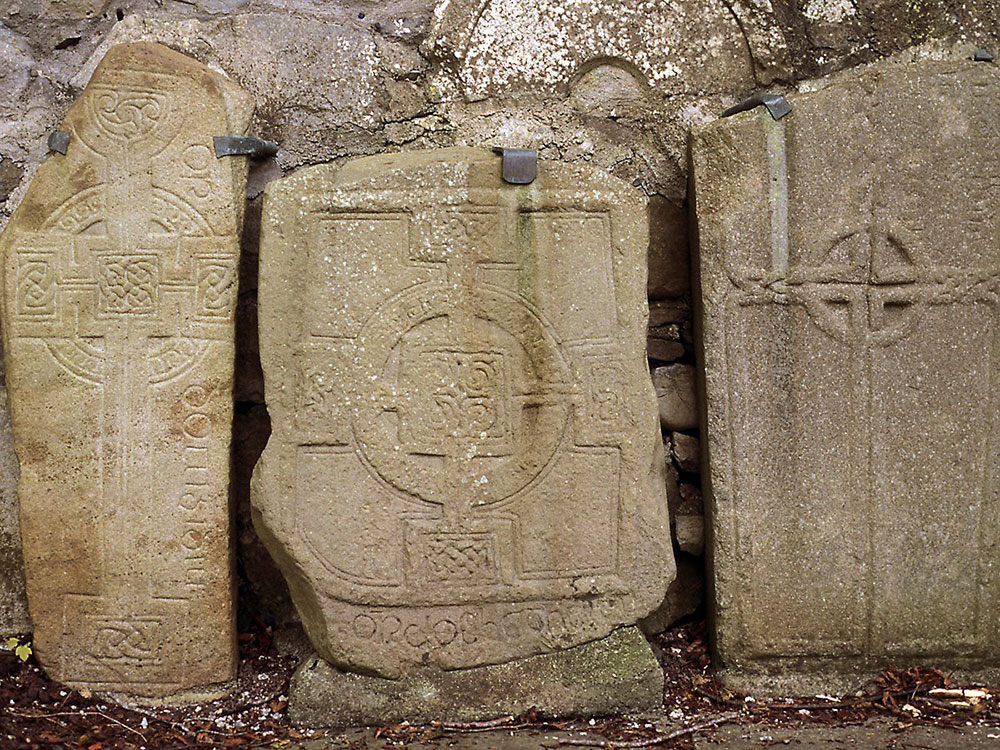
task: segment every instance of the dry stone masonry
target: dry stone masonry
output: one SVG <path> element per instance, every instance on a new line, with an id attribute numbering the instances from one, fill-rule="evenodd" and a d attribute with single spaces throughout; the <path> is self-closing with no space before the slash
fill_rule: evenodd
<path id="1" fill-rule="evenodd" d="M 700 294 L 705 382 L 716 646 L 728 679 L 736 685 L 796 692 L 849 686 L 886 663 L 928 663 L 947 669 L 990 672 L 1000 660 L 1000 569 L 997 565 L 998 527 L 997 327 L 1000 184 L 1000 74 L 993 65 L 969 62 L 930 62 L 906 66 L 883 66 L 835 80 L 819 90 L 790 97 L 793 114 L 775 123 L 762 108 L 705 126 L 693 139 L 693 171 L 700 242 Z"/>
<path id="2" fill-rule="evenodd" d="M 246 159 L 215 159 L 212 136 L 245 132 L 253 109 L 249 97 L 228 80 L 192 60 L 157 44 L 140 43 L 112 48 L 59 128 L 71 135 L 66 155 L 53 154 L 44 162 L 0 240 L 3 260 L 3 336 L 16 451 L 20 467 L 19 493 L 28 595 L 37 656 L 50 675 L 70 685 L 151 697 L 175 695 L 232 678 L 235 660 L 228 504 L 229 447 L 232 416 L 233 321 L 239 232 L 244 202 Z"/>
<path id="3" fill-rule="evenodd" d="M 423 45 L 423 52 L 453 62 L 466 97 L 476 100 L 526 89 L 561 89 L 597 65 L 618 64 L 658 91 L 675 95 L 690 87 L 711 91 L 736 80 L 751 87 L 755 79 L 767 83 L 787 73 L 787 47 L 783 37 L 777 30 L 770 2 L 691 0 L 666 4 L 655 0 L 596 0 L 585 3 L 570 3 L 559 0 L 450 0 L 438 3 L 430 35 Z"/>
<path id="4" fill-rule="evenodd" d="M 265 196 L 260 268 L 261 353 L 273 433 L 256 471 L 253 499 L 256 526 L 286 575 L 304 625 L 320 656 L 338 667 L 396 679 L 421 668 L 456 669 L 496 664 L 585 644 L 635 622 L 659 604 L 674 573 L 664 490 L 664 459 L 645 355 L 645 220 L 642 203 L 629 188 L 590 168 L 541 162 L 536 182 L 520 188 L 501 182 L 499 158 L 484 150 L 451 149 L 390 155 L 307 169 L 268 186 Z"/>

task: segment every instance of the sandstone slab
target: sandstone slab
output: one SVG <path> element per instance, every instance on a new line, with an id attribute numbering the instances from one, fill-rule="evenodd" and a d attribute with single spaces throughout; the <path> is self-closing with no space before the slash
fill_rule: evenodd
<path id="1" fill-rule="evenodd" d="M 421 670 L 398 680 L 341 672 L 317 658 L 305 659 L 292 677 L 290 688 L 289 717 L 297 726 L 316 727 L 382 725 L 392 722 L 472 721 L 522 713 L 534 707 L 547 716 L 634 715 L 656 711 L 662 707 L 664 674 L 648 643 L 636 627 L 618 629 L 601 640 L 549 654 L 538 655 L 508 663 L 453 671 Z"/>
<path id="2" fill-rule="evenodd" d="M 321 658 L 338 667 L 394 678 L 422 667 L 457 669 L 503 662 L 580 645 L 634 622 L 658 605 L 673 574 L 664 486 L 665 465 L 645 356 L 645 219 L 643 205 L 630 188 L 594 169 L 541 162 L 535 183 L 516 187 L 501 181 L 499 156 L 471 148 L 390 155 L 307 169 L 268 186 L 265 193 L 259 280 L 261 354 L 273 434 L 256 468 L 252 493 L 255 526 L 285 574 L 302 621 Z"/>
<path id="3" fill-rule="evenodd" d="M 7 392 L 3 382 L 2 363 L 0 363 L 0 636 L 29 632 L 31 628 L 27 605 L 24 580 L 22 548 L 18 515 L 17 482 L 18 470 L 9 415 Z"/>
<path id="4" fill-rule="evenodd" d="M 174 696 L 232 678 L 235 658 L 228 505 L 229 447 L 232 416 L 233 332 L 239 230 L 246 173 L 245 158 L 215 159 L 212 136 L 245 132 L 253 109 L 249 97 L 229 81 L 192 60 L 159 45 L 143 43 L 113 47 L 59 127 L 72 135 L 67 154 L 47 158 L 0 240 L 3 262 L 3 340 L 15 446 L 21 471 L 18 488 L 29 604 L 38 659 L 52 677 L 75 687 L 153 697 Z"/>
<path id="5" fill-rule="evenodd" d="M 994 670 L 1000 659 L 1000 569 L 997 565 L 1000 446 L 997 418 L 998 209 L 1000 205 L 1000 124 L 996 118 L 1000 72 L 992 65 L 963 62 L 930 62 L 905 66 L 885 66 L 837 79 L 819 90 L 789 97 L 794 112 L 777 123 L 761 109 L 710 124 L 693 137 L 693 163 L 700 244 L 700 318 L 707 405 L 707 510 L 711 518 L 715 639 L 718 660 L 732 684 L 778 690 L 826 689 L 891 663 L 926 663 L 956 671 Z"/>

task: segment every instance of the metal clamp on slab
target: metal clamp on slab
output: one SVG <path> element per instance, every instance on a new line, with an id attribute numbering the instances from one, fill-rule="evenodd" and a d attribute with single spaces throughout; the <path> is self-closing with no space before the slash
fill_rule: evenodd
<path id="1" fill-rule="evenodd" d="M 728 117 L 741 112 L 750 110 L 761 105 L 765 106 L 772 117 L 776 121 L 780 119 L 791 112 L 791 106 L 781 94 L 765 94 L 756 94 L 734 106 L 727 109 L 722 113 L 722 117 Z"/>
<path id="2" fill-rule="evenodd" d="M 249 156 L 253 158 L 261 158 L 275 155 L 279 149 L 276 143 L 252 136 L 243 136 L 228 135 L 213 137 L 216 157 L 221 158 L 225 156 Z"/>
<path id="3" fill-rule="evenodd" d="M 537 150 L 494 147 L 493 151 L 502 156 L 502 179 L 509 184 L 523 185 L 532 183 L 537 178 Z"/>
<path id="4" fill-rule="evenodd" d="M 71 139 L 71 133 L 64 131 L 54 131 L 49 134 L 47 141 L 48 151 L 55 152 L 65 155 L 67 154 L 68 146 Z"/>

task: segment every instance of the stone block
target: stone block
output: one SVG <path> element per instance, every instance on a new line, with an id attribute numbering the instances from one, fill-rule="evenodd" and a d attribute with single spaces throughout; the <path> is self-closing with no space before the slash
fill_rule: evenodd
<path id="1" fill-rule="evenodd" d="M 696 474 L 700 471 L 700 442 L 698 438 L 684 433 L 672 432 L 670 441 L 672 453 L 676 463 L 683 471 Z"/>
<path id="2" fill-rule="evenodd" d="M 691 320 L 692 316 L 690 301 L 684 298 L 673 298 L 675 299 L 652 300 L 649 304 L 649 326 L 651 330 L 669 326 L 673 324 L 681 325 Z"/>
<path id="3" fill-rule="evenodd" d="M 700 556 L 704 551 L 705 524 L 702 495 L 700 489 L 690 484 L 682 483 L 678 488 L 680 499 L 676 511 L 672 512 L 672 523 L 674 527 L 674 537 L 680 550 L 695 556 Z"/>
<path id="4" fill-rule="evenodd" d="M 647 338 L 647 355 L 651 359 L 663 362 L 671 362 L 683 356 L 685 351 L 681 338 L 681 325 L 677 323 L 665 323 L 655 326 L 651 324 L 648 329 Z"/>
<path id="5" fill-rule="evenodd" d="M 647 340 L 647 354 L 650 359 L 656 360 L 662 362 L 670 362 L 680 358 L 684 355 L 684 346 L 680 341 L 664 338 L 654 335 L 650 335 Z"/>
<path id="6" fill-rule="evenodd" d="M 674 574 L 664 487 L 665 464 L 645 355 L 646 314 L 644 261 L 647 237 L 642 195 L 596 169 L 542 161 L 533 184 L 515 187 L 500 180 L 500 158 L 486 151 L 462 148 L 388 155 L 305 169 L 267 186 L 264 196 L 259 283 L 261 353 L 272 436 L 255 470 L 251 493 L 255 526 L 286 577 L 306 630 L 321 658 L 340 668 L 397 679 L 420 668 L 460 669 L 504 662 L 585 644 L 636 621 L 657 606 Z"/>
<path id="7" fill-rule="evenodd" d="M 678 516 L 674 519 L 675 529 L 675 537 L 680 550 L 694 556 L 702 556 L 704 549 L 704 515 L 684 514 Z"/>
<path id="8" fill-rule="evenodd" d="M 1000 657 L 1000 566 L 996 565 L 1000 452 L 997 416 L 998 211 L 1000 204 L 999 70 L 993 65 L 969 62 L 928 62 L 877 66 L 788 97 L 793 114 L 776 122 L 762 108 L 713 123 L 697 131 L 693 141 L 694 188 L 700 240 L 700 308 L 707 406 L 708 508 L 712 523 L 716 655 L 727 681 L 737 686 L 801 694 L 856 684 L 888 663 L 929 664 L 957 673 L 995 673 Z"/>
<path id="9" fill-rule="evenodd" d="M 696 393 L 695 370 L 691 364 L 677 363 L 657 368 L 651 373 L 658 401 L 660 422 L 663 429 L 672 431 L 695 429 L 698 425 L 698 403 Z"/>
<path id="10" fill-rule="evenodd" d="M 195 61 L 159 45 L 142 43 L 113 47 L 59 127 L 71 135 L 67 154 L 47 157 L 2 235 L 4 352 L 16 453 L 21 467 L 18 485 L 27 586 L 36 655 L 50 676 L 71 686 L 152 698 L 182 698 L 213 694 L 234 674 L 235 652 L 228 502 L 238 241 L 247 166 L 245 157 L 215 159 L 212 136 L 247 132 L 253 103 L 237 86 Z"/>
<path id="11" fill-rule="evenodd" d="M 293 675 L 290 688 L 289 717 L 298 726 L 317 727 L 379 725 L 394 722 L 469 721 L 520 714 L 534 707 L 548 717 L 600 715 L 636 715 L 659 710 L 662 706 L 664 678 L 661 666 L 637 627 L 617 629 L 605 638 L 554 653 L 538 655 L 503 664 L 449 671 L 420 670 L 399 680 L 342 672 L 315 657 L 304 661 Z"/>

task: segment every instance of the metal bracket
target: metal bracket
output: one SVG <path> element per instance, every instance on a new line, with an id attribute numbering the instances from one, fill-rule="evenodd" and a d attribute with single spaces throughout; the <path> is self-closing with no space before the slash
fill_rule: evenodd
<path id="1" fill-rule="evenodd" d="M 513 149 L 498 147 L 494 147 L 493 152 L 502 156 L 502 179 L 509 184 L 522 185 L 533 183 L 537 176 L 537 150 L 523 149 Z"/>
<path id="2" fill-rule="evenodd" d="M 57 152 L 66 156 L 71 137 L 71 133 L 64 131 L 54 131 L 49 134 L 47 141 L 48 150 L 51 152 Z"/>
<path id="3" fill-rule="evenodd" d="M 261 158 L 276 155 L 279 146 L 273 142 L 250 136 L 241 136 L 228 135 L 213 137 L 216 157 L 221 158 L 225 156 L 249 156 L 253 158 Z"/>
<path id="4" fill-rule="evenodd" d="M 770 94 L 764 93 L 754 95 L 734 106 L 727 109 L 722 113 L 722 117 L 728 117 L 741 112 L 750 110 L 761 105 L 765 106 L 775 122 L 791 112 L 792 108 L 782 95 L 778 94 Z"/>
<path id="5" fill-rule="evenodd" d="M 992 62 L 994 59 L 994 55 L 990 52 L 984 49 L 978 49 L 974 51 L 973 59 L 974 61 L 985 62 Z"/>

